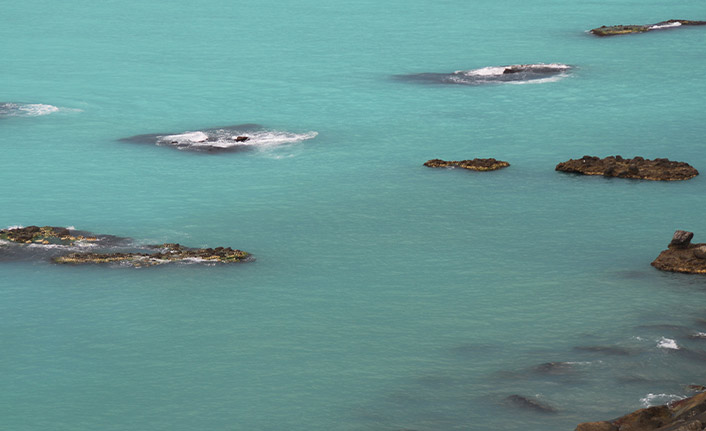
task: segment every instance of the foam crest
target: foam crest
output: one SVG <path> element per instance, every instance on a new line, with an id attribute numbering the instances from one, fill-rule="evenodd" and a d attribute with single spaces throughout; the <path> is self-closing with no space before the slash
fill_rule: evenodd
<path id="1" fill-rule="evenodd" d="M 160 136 L 157 140 L 157 145 L 171 145 L 180 149 L 203 150 L 221 150 L 255 148 L 265 148 L 304 141 L 315 138 L 318 134 L 317 132 L 296 133 L 283 131 L 264 130 L 250 131 L 241 131 L 230 129 L 216 129 L 201 131 L 192 131 L 179 134 Z"/>
<path id="2" fill-rule="evenodd" d="M 680 348 L 674 339 L 670 339 L 665 337 L 661 337 L 658 341 L 657 347 L 660 348 L 664 349 L 679 350 Z"/>
<path id="3" fill-rule="evenodd" d="M 678 22 L 672 22 L 674 23 L 662 24 L 657 24 L 649 27 L 650 30 L 653 30 L 671 28 L 678 27 L 682 25 L 682 23 Z"/>
<path id="4" fill-rule="evenodd" d="M 661 405 L 680 400 L 684 399 L 686 397 L 680 395 L 672 394 L 666 394 L 664 393 L 660 394 L 656 394 L 648 393 L 646 396 L 640 399 L 641 404 L 646 408 L 657 405 Z"/>

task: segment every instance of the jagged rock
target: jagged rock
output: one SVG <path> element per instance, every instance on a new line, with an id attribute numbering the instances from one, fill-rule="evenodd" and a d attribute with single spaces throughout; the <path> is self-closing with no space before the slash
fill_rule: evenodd
<path id="1" fill-rule="evenodd" d="M 686 25 L 706 25 L 706 21 L 680 20 L 673 19 L 654 24 L 642 25 L 627 25 L 603 26 L 590 30 L 589 32 L 597 36 L 611 36 L 635 33 L 642 33 L 650 31 L 674 28 Z"/>
<path id="2" fill-rule="evenodd" d="M 581 423 L 577 426 L 576 431 L 701 431 L 706 420 L 706 392 L 702 392 L 691 397 L 676 401 L 666 405 L 656 406 L 638 410 L 616 419 L 607 421 Z"/>
<path id="3" fill-rule="evenodd" d="M 694 235 L 693 232 L 691 232 L 680 230 L 674 232 L 673 238 L 668 246 L 670 248 L 674 248 L 681 249 L 688 248 L 692 239 Z"/>
<path id="4" fill-rule="evenodd" d="M 701 274 L 706 274 L 706 259 L 702 254 L 706 249 L 706 244 L 700 243 L 694 244 L 690 243 L 693 233 L 684 231 L 677 231 L 667 250 L 662 251 L 658 257 L 650 264 L 656 268 L 664 271 Z"/>
<path id="5" fill-rule="evenodd" d="M 234 141 L 239 142 L 244 142 L 249 140 L 250 138 L 246 136 L 237 136 L 233 138 Z"/>
<path id="6" fill-rule="evenodd" d="M 493 158 L 477 158 L 472 160 L 452 161 L 446 161 L 439 159 L 432 159 L 424 163 L 424 166 L 431 167 L 458 167 L 471 170 L 480 171 L 490 171 L 508 167 L 509 163 L 504 161 L 500 161 Z"/>
<path id="7" fill-rule="evenodd" d="M 636 157 L 632 159 L 625 159 L 620 156 L 610 156 L 602 159 L 598 157 L 586 155 L 579 159 L 572 159 L 558 164 L 555 169 L 558 171 L 588 175 L 601 175 L 611 177 L 616 177 L 636 179 L 673 181 L 690 179 L 698 175 L 698 171 L 687 163 L 673 161 L 663 158 L 659 158 L 652 160 Z"/>

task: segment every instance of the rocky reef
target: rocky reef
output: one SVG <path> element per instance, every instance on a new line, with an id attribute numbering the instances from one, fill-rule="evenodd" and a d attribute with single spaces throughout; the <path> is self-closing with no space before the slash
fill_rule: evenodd
<path id="1" fill-rule="evenodd" d="M 581 423 L 576 427 L 576 431 L 702 431 L 706 426 L 706 391 L 688 398 L 673 402 L 669 404 L 640 409 L 626 415 L 613 420 Z"/>
<path id="2" fill-rule="evenodd" d="M 407 81 L 430 84 L 479 85 L 508 83 L 543 82 L 552 81 L 567 76 L 574 67 L 570 65 L 559 63 L 539 63 L 535 64 L 519 64 L 499 66 L 490 66 L 477 69 L 461 70 L 447 73 L 429 72 L 395 76 L 396 79 Z"/>
<path id="3" fill-rule="evenodd" d="M 97 235 L 68 228 L 47 226 L 30 226 L 4 229 L 0 230 L 0 260 L 32 260 L 36 259 L 47 260 L 60 264 L 100 264 L 111 263 L 137 267 L 158 265 L 173 262 L 196 263 L 233 263 L 253 260 L 251 255 L 244 251 L 228 247 L 206 248 L 191 248 L 173 243 L 167 243 L 160 245 L 140 245 L 127 238 L 123 238 L 107 235 Z"/>
<path id="4" fill-rule="evenodd" d="M 250 254 L 246 252 L 228 247 L 206 248 L 188 248 L 178 244 L 166 243 L 157 247 L 161 250 L 155 253 L 133 252 L 119 252 L 107 253 L 79 252 L 53 258 L 54 263 L 67 264 L 87 264 L 110 263 L 128 263 L 134 266 L 150 266 L 179 261 L 187 261 L 221 263 L 229 263 L 238 262 L 248 259 Z"/>
<path id="5" fill-rule="evenodd" d="M 558 171 L 588 175 L 601 175 L 609 177 L 614 177 L 636 179 L 669 181 L 686 180 L 698 176 L 698 171 L 687 163 L 672 161 L 665 158 L 658 158 L 651 160 L 638 157 L 627 159 L 623 158 L 619 155 L 602 158 L 585 155 L 579 159 L 572 159 L 558 164 L 555 169 Z"/>
<path id="6" fill-rule="evenodd" d="M 674 234 L 673 238 L 669 245 L 667 250 L 662 251 L 658 257 L 650 264 L 656 268 L 665 271 L 698 274 L 706 274 L 706 244 L 701 243 L 697 244 L 691 244 L 694 233 L 681 230 L 677 230 Z"/>
<path id="7" fill-rule="evenodd" d="M 642 25 L 627 25 L 603 26 L 589 30 L 590 33 L 600 37 L 620 35 L 636 33 L 643 33 L 655 30 L 659 30 L 675 28 L 683 26 L 687 26 L 706 25 L 706 21 L 681 20 L 673 19 L 654 24 Z"/>
<path id="8" fill-rule="evenodd" d="M 431 167 L 457 167 L 477 171 L 491 171 L 496 170 L 510 166 L 508 162 L 497 160 L 493 158 L 478 158 L 470 160 L 452 161 L 447 161 L 439 159 L 432 159 L 424 163 L 424 166 Z"/>

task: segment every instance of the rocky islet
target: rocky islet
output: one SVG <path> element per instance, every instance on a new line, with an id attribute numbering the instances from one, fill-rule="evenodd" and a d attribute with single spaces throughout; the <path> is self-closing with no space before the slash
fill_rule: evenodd
<path id="1" fill-rule="evenodd" d="M 457 161 L 447 161 L 439 159 L 431 159 L 424 163 L 424 166 L 431 167 L 453 168 L 457 167 L 470 170 L 479 171 L 491 171 L 501 169 L 510 166 L 508 162 L 497 160 L 493 158 L 478 158 L 474 159 Z"/>
<path id="2" fill-rule="evenodd" d="M 624 158 L 619 155 L 602 158 L 586 155 L 579 159 L 571 159 L 556 165 L 555 170 L 563 172 L 587 175 L 600 175 L 608 177 L 612 177 L 660 181 L 672 181 L 687 180 L 698 175 L 698 171 L 686 162 L 671 161 L 665 158 L 657 158 L 653 160 L 646 159 L 642 157 Z"/>
<path id="3" fill-rule="evenodd" d="M 621 35 L 639 33 L 643 33 L 656 30 L 660 30 L 676 28 L 683 26 L 695 26 L 706 25 L 706 21 L 685 20 L 679 19 L 672 19 L 654 24 L 640 25 L 625 25 L 603 26 L 589 30 L 589 33 L 601 37 Z"/>
<path id="4" fill-rule="evenodd" d="M 697 274 L 706 274 L 706 244 L 702 243 L 690 243 L 694 235 L 692 232 L 677 230 L 674 234 L 672 240 L 668 246 L 667 250 L 662 251 L 656 259 L 650 264 L 656 268 L 664 271 Z"/>

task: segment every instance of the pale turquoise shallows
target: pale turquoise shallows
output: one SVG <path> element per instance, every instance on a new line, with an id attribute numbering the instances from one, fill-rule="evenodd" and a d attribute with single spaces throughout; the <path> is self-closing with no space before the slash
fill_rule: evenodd
<path id="1" fill-rule="evenodd" d="M 703 382 L 706 341 L 689 338 L 705 330 L 706 278 L 660 273 L 649 265 L 678 228 L 696 231 L 696 241 L 706 241 L 704 177 L 667 183 L 570 176 L 553 171 L 558 162 L 588 154 L 657 157 L 686 161 L 705 173 L 706 27 L 691 27 L 600 40 L 584 31 L 601 25 L 654 23 L 668 19 L 706 19 L 704 1 L 451 0 L 325 1 L 28 1 L 3 3 L 0 15 L 0 102 L 54 105 L 0 118 L 0 227 L 31 224 L 65 226 L 130 237 L 145 243 L 177 242 L 192 246 L 234 246 L 254 253 L 256 262 L 230 266 L 170 265 L 151 269 L 59 266 L 41 261 L 0 262 L 0 430 L 285 430 L 320 431 L 572 430 L 578 422 L 613 418 L 642 406 L 688 395 L 683 385 Z M 133 135 L 192 131 L 253 122 L 275 133 L 319 133 L 314 139 L 211 155 L 118 140 Z M 576 66 L 567 76 L 549 82 L 476 86 L 426 84 L 395 79 L 395 75 L 466 70 L 520 63 L 560 63 Z M 463 159 L 492 156 L 512 163 L 506 170 L 482 173 L 422 167 L 427 158 Z M 509 406 L 504 399 L 514 393 L 555 407 L 554 415 Z M 576 349 L 615 345 L 622 349 Z"/>

